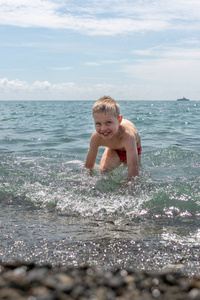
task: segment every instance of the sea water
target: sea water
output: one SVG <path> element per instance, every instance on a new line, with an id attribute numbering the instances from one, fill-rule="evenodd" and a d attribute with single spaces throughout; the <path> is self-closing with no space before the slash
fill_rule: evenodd
<path id="1" fill-rule="evenodd" d="M 177 268 L 188 274 L 200 273 L 199 249 L 200 240 L 200 102 L 196 101 L 183 102 L 169 101 L 119 101 L 122 115 L 134 123 L 140 133 L 142 140 L 142 162 L 139 176 L 132 182 L 128 182 L 128 174 L 127 167 L 122 165 L 110 174 L 99 174 L 98 167 L 104 148 L 100 148 L 92 177 L 83 166 L 89 146 L 90 137 L 94 130 L 93 118 L 91 113 L 93 101 L 0 101 L 0 261 L 16 260 L 76 266 L 87 265 L 155 270 L 159 270 L 169 267 Z"/>

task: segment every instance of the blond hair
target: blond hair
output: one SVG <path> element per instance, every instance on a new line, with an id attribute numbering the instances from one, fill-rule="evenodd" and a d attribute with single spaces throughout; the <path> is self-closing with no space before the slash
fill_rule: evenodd
<path id="1" fill-rule="evenodd" d="M 113 115 L 117 118 L 121 117 L 120 116 L 120 107 L 118 103 L 112 98 L 109 96 L 103 96 L 94 104 L 92 112 L 93 112 L 93 116 L 96 113 L 113 113 Z"/>

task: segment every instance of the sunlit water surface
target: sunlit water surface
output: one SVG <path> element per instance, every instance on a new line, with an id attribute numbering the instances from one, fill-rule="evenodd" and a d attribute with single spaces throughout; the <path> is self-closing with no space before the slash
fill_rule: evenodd
<path id="1" fill-rule="evenodd" d="M 1 231 L 0 257 L 1 261 L 22 260 L 79 266 L 84 264 L 127 268 L 152 269 L 159 270 L 171 266 L 189 274 L 200 271 L 199 255 L 200 235 L 200 137 L 200 123 L 199 118 L 200 102 L 146 101 L 120 101 L 121 113 L 135 124 L 142 136 L 142 163 L 139 176 L 132 183 L 127 181 L 127 167 L 121 166 L 108 175 L 99 174 L 98 165 L 104 148 L 99 150 L 93 177 L 83 167 L 89 144 L 90 137 L 94 129 L 91 113 L 93 102 L 88 101 L 22 102 L 0 102 L 0 227 Z"/>

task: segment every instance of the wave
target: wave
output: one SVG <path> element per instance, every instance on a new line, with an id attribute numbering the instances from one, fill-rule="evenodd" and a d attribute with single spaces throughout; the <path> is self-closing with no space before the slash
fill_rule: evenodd
<path id="1" fill-rule="evenodd" d="M 80 216 L 82 217 L 116 219 L 120 218 L 125 219 L 140 216 L 156 217 L 165 216 L 172 218 L 179 216 L 198 216 L 200 213 L 200 193 L 199 189 L 200 183 L 200 179 L 197 175 L 197 165 L 191 159 L 191 153 L 188 154 L 190 157 L 180 166 L 178 159 L 179 153 L 176 155 L 178 163 L 170 168 L 172 162 L 167 162 L 167 158 L 156 161 L 157 151 L 143 156 L 146 164 L 141 167 L 140 176 L 132 182 L 127 182 L 127 167 L 121 166 L 108 175 L 99 174 L 97 165 L 92 176 L 90 176 L 88 171 L 83 168 L 83 162 L 78 160 L 70 160 L 66 161 L 66 157 L 61 155 L 56 157 L 52 156 L 40 157 L 17 157 L 7 156 L 1 157 L 1 166 L 0 185 L 1 199 L 9 199 L 9 201 L 17 197 L 23 202 L 28 201 L 41 208 L 39 209 L 51 208 L 71 216 Z M 187 177 L 182 176 L 186 168 L 190 168 L 190 172 Z M 168 157 L 175 155 L 173 151 L 169 149 Z M 171 168 L 171 175 L 166 176 L 166 170 Z M 191 172 L 191 163 L 195 172 Z M 153 158 L 151 166 L 149 160 Z M 164 156 L 162 150 L 160 154 Z M 166 150 L 164 150 L 166 158 Z M 188 167 L 188 160 L 190 163 Z"/>

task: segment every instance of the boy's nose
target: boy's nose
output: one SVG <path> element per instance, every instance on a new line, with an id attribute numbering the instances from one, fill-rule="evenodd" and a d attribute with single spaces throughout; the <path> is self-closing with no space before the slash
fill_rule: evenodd
<path id="1" fill-rule="evenodd" d="M 107 127 L 105 126 L 107 125 L 102 124 L 101 128 L 102 132 L 104 129 L 105 131 Z"/>

